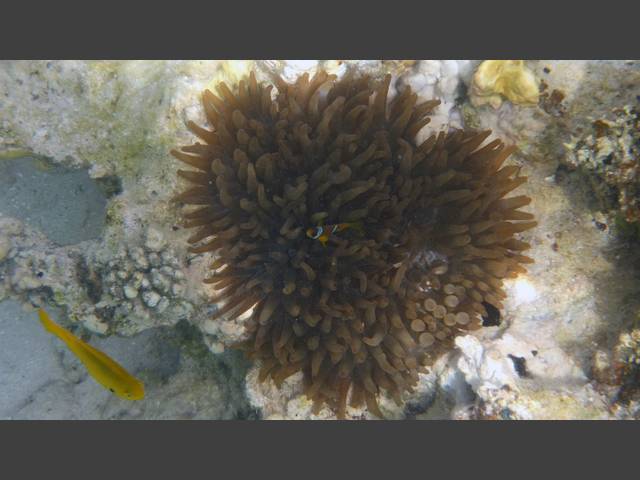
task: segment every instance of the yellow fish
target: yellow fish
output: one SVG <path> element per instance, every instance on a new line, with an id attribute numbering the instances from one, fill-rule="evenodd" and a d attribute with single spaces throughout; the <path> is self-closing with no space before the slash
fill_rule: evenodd
<path id="1" fill-rule="evenodd" d="M 99 383 L 121 398 L 129 400 L 140 400 L 144 398 L 144 386 L 142 382 L 130 374 L 120 365 L 108 356 L 80 339 L 53 321 L 41 307 L 39 314 L 40 320 L 46 330 L 61 339 L 86 367 L 90 375 Z"/>

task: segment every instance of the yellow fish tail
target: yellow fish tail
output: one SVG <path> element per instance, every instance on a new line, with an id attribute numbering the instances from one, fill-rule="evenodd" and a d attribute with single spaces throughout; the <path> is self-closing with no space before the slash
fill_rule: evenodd
<path id="1" fill-rule="evenodd" d="M 53 321 L 47 313 L 41 308 L 38 311 L 40 320 L 43 325 L 45 330 L 58 338 L 65 343 L 68 347 L 85 366 L 92 374 L 92 368 L 91 364 L 88 364 L 80 342 L 84 343 L 70 332 Z M 85 350 L 89 353 L 89 348 Z"/>
<path id="2" fill-rule="evenodd" d="M 65 330 L 54 322 L 44 310 L 41 308 L 38 310 L 39 318 L 45 330 L 53 334 L 62 340 L 66 343 L 66 339 L 64 337 Z"/>

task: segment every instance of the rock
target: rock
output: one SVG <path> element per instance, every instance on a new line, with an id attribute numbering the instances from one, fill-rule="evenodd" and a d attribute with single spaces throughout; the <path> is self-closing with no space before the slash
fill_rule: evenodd
<path id="1" fill-rule="evenodd" d="M 138 293 L 137 289 L 131 285 L 125 285 L 124 289 L 124 293 L 125 297 L 129 299 L 133 299 L 137 297 Z"/>
<path id="2" fill-rule="evenodd" d="M 88 315 L 81 321 L 87 328 L 93 332 L 103 335 L 107 333 L 108 327 L 106 323 L 102 321 L 95 315 Z"/>
<path id="3" fill-rule="evenodd" d="M 154 291 L 145 291 L 147 292 L 143 292 L 142 297 L 144 302 L 148 307 L 153 308 L 157 306 L 161 298 L 159 294 Z"/>
<path id="4" fill-rule="evenodd" d="M 10 240 L 6 237 L 1 235 L 0 240 L 0 262 L 2 262 L 8 256 L 11 245 Z"/>
<path id="5" fill-rule="evenodd" d="M 162 297 L 158 303 L 157 305 L 157 309 L 156 310 L 160 313 L 164 312 L 166 310 L 170 303 L 168 299 L 166 297 Z"/>
<path id="6" fill-rule="evenodd" d="M 159 252 L 164 246 L 166 242 L 165 236 L 159 231 L 153 228 L 148 228 L 146 235 L 146 239 L 145 246 L 150 250 L 155 252 Z"/>

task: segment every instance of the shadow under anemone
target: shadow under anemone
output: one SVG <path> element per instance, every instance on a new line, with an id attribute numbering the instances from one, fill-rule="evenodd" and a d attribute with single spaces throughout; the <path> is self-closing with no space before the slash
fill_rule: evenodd
<path id="1" fill-rule="evenodd" d="M 198 229 L 189 239 L 192 252 L 214 252 L 211 277 L 204 280 L 218 292 L 211 300 L 220 306 L 213 317 L 235 318 L 246 313 L 250 339 L 242 344 L 251 359 L 261 361 L 260 380 L 272 379 L 279 387 L 288 376 L 303 371 L 305 391 L 317 412 L 326 404 L 342 419 L 348 403 L 382 417 L 377 401 L 383 390 L 401 406 L 403 393 L 414 389 L 419 375 L 441 353 L 450 348 L 457 333 L 480 328 L 487 303 L 500 310 L 504 298 L 503 279 L 518 276 L 532 260 L 521 253 L 530 246 L 515 236 L 535 225 L 532 215 L 518 210 L 530 202 L 527 196 L 504 197 L 526 180 L 515 166 L 502 166 L 514 149 L 497 140 L 480 147 L 491 132 L 453 130 L 434 135 L 418 145 L 415 136 L 429 121 L 429 114 L 440 102 L 436 100 L 421 102 L 408 87 L 388 102 L 389 75 L 380 81 L 353 72 L 340 79 L 319 70 L 311 79 L 306 73 L 290 84 L 275 76 L 276 95 L 272 95 L 273 86 L 257 82 L 254 72 L 232 88 L 220 82 L 217 96 L 207 90 L 201 99 L 212 131 L 189 122 L 188 127 L 201 141 L 171 153 L 194 169 L 177 171 L 191 186 L 176 198 L 185 205 L 185 227 Z M 326 246 L 306 235 L 307 228 L 352 223 L 360 225 L 330 235 Z"/>

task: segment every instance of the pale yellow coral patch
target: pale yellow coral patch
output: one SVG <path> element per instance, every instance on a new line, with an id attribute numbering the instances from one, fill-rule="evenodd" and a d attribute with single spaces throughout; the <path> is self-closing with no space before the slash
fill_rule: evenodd
<path id="1" fill-rule="evenodd" d="M 504 98 L 515 104 L 529 106 L 538 104 L 539 92 L 538 83 L 535 76 L 525 65 L 523 60 L 487 60 L 482 62 L 474 74 L 470 90 L 471 103 L 476 106 L 488 104 L 498 109 Z"/>

